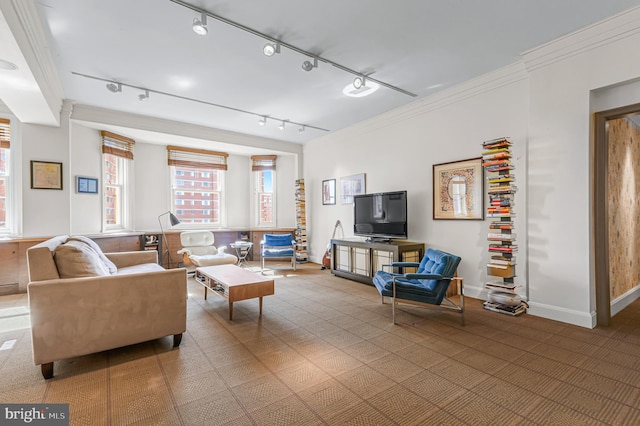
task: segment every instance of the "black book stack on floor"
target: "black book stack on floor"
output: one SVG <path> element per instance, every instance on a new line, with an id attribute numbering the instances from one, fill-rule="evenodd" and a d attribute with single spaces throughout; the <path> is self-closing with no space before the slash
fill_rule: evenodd
<path id="1" fill-rule="evenodd" d="M 517 190 L 511 157 L 511 141 L 507 138 L 500 138 L 484 142 L 482 155 L 483 163 L 486 173 L 488 185 L 489 204 L 486 211 L 486 216 L 490 220 L 487 238 L 489 243 L 488 248 L 490 259 L 487 265 L 487 273 L 492 279 L 485 283 L 485 287 L 488 291 L 488 297 L 484 304 L 485 309 L 514 316 L 526 312 L 526 305 L 517 293 L 518 286 L 515 282 L 516 272 L 516 262 L 515 253 L 517 252 L 516 235 L 514 231 L 514 196 Z"/>

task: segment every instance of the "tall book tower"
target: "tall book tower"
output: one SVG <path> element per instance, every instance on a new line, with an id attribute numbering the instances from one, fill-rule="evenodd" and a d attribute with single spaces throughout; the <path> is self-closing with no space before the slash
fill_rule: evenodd
<path id="1" fill-rule="evenodd" d="M 295 181 L 295 192 L 296 214 L 296 227 L 295 234 L 296 246 L 295 253 L 297 262 L 305 262 L 308 260 L 307 249 L 306 217 L 306 211 L 305 192 L 304 179 L 301 178 Z"/>
<path id="2" fill-rule="evenodd" d="M 511 141 L 507 138 L 500 138 L 484 142 L 482 156 L 488 183 L 489 204 L 487 208 L 486 215 L 490 222 L 487 236 L 490 259 L 487 265 L 487 270 L 490 280 L 485 283 L 485 287 L 488 291 L 488 300 L 483 303 L 485 309 L 514 316 L 526 312 L 526 306 L 516 292 L 517 286 L 515 282 L 516 272 L 516 260 L 515 253 L 517 252 L 516 235 L 514 231 L 514 197 L 517 190 L 511 157 Z"/>

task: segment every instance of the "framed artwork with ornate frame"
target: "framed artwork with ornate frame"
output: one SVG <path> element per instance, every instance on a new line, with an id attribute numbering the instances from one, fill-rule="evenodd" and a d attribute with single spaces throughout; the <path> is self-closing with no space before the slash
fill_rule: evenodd
<path id="1" fill-rule="evenodd" d="M 484 178 L 482 166 L 482 157 L 469 159 L 433 165 L 433 220 L 445 219 L 478 220 L 484 220 Z"/>

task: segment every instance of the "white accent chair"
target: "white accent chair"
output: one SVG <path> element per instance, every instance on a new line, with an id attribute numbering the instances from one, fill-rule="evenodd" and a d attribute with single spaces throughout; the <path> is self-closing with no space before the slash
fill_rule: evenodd
<path id="1" fill-rule="evenodd" d="M 176 253 L 183 255 L 183 262 L 185 266 L 192 264 L 198 267 L 210 266 L 226 264 L 236 264 L 238 260 L 236 256 L 225 252 L 226 246 L 218 247 L 214 246 L 214 234 L 210 231 L 185 231 L 180 234 L 180 238 L 183 248 Z"/>

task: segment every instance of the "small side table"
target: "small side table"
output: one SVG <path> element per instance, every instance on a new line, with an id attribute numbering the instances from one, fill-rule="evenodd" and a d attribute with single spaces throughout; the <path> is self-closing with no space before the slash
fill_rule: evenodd
<path id="1" fill-rule="evenodd" d="M 241 266 L 243 262 L 246 266 L 249 266 L 246 259 L 248 255 L 251 251 L 253 244 L 252 242 L 242 241 L 237 241 L 230 244 L 230 247 L 235 248 L 238 259 L 237 266 Z"/>

